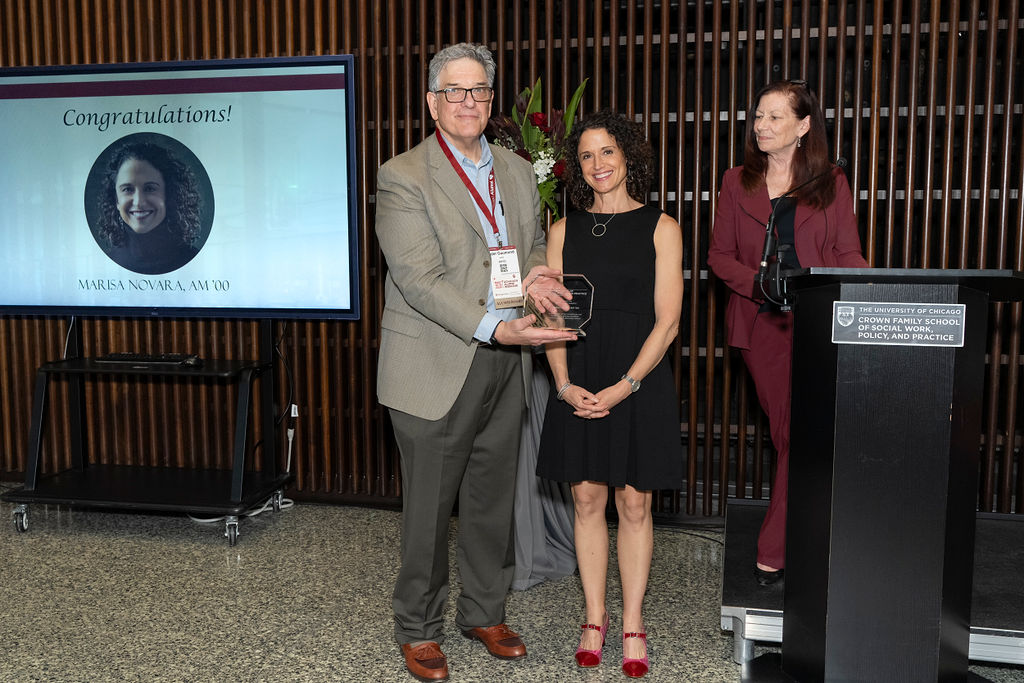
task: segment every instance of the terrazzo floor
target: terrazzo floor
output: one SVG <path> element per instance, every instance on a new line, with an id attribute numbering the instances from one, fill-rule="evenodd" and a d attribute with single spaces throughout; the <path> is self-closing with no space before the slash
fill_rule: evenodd
<path id="1" fill-rule="evenodd" d="M 399 513 L 385 510 L 305 504 L 241 520 L 237 545 L 229 548 L 222 523 L 205 524 L 180 516 L 104 512 L 31 505 L 28 533 L 15 533 L 10 504 L 0 506 L 0 589 L 0 682 L 248 682 L 410 681 L 391 635 L 390 593 L 397 570 Z M 723 532 L 716 528 L 689 530 L 658 528 L 646 611 L 652 669 L 646 680 L 696 683 L 740 681 L 740 667 L 732 662 L 732 638 L 719 627 Z M 610 637 L 602 666 L 581 671 L 571 661 L 582 618 L 582 594 L 577 576 L 569 576 L 508 596 L 508 623 L 523 634 L 529 653 L 525 660 L 507 662 L 491 658 L 479 643 L 464 639 L 451 624 L 457 587 L 450 593 L 445 648 L 453 681 L 626 681 L 619 668 L 621 643 Z M 992 681 L 1024 681 L 1020 668 L 971 667 Z M 614 563 L 610 571 L 609 605 L 613 613 L 622 606 Z"/>

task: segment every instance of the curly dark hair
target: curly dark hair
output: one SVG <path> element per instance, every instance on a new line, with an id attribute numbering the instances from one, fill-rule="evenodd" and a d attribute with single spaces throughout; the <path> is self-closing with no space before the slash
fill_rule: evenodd
<path id="1" fill-rule="evenodd" d="M 646 205 L 654 171 L 653 152 L 639 125 L 629 120 L 622 115 L 608 110 L 602 110 L 587 115 L 573 127 L 564 144 L 566 169 L 564 179 L 570 201 L 576 208 L 586 210 L 594 205 L 594 191 L 585 181 L 577 153 L 581 135 L 584 131 L 592 129 L 605 129 L 616 142 L 622 151 L 627 164 L 626 186 L 629 196 Z"/>
<path id="2" fill-rule="evenodd" d="M 796 187 L 820 174 L 820 178 L 795 193 L 796 200 L 815 209 L 823 209 L 831 204 L 835 197 L 835 181 L 833 175 L 827 172 L 833 163 L 828 155 L 828 146 L 823 113 L 817 99 L 804 81 L 789 80 L 773 82 L 762 88 L 754 97 L 752 106 L 747 118 L 743 169 L 740 176 L 742 184 L 748 193 L 756 192 L 763 183 L 768 164 L 767 156 L 758 146 L 754 129 L 755 113 L 763 96 L 772 93 L 780 93 L 787 96 L 794 115 L 799 119 L 810 117 L 810 128 L 794 152 L 792 162 L 792 187 Z"/>
<path id="3" fill-rule="evenodd" d="M 127 142 L 117 148 L 109 158 L 101 183 L 101 190 L 97 198 L 98 215 L 97 236 L 112 247 L 123 245 L 130 228 L 122 219 L 117 207 L 116 188 L 116 178 L 122 165 L 130 159 L 148 162 L 164 176 L 167 212 L 165 220 L 171 230 L 176 233 L 183 244 L 194 245 L 201 233 L 201 200 L 198 183 L 191 167 L 179 159 L 167 148 L 159 144 L 135 140 Z"/>

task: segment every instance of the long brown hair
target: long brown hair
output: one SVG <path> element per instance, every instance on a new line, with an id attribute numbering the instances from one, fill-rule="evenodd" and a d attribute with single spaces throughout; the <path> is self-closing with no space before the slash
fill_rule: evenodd
<path id="1" fill-rule="evenodd" d="M 101 191 L 97 199 L 99 221 L 95 232 L 108 246 L 119 246 L 125 242 L 130 228 L 123 221 L 117 206 L 116 193 L 116 179 L 122 164 L 129 160 L 145 161 L 158 170 L 163 177 L 166 188 L 166 223 L 170 232 L 177 235 L 182 244 L 193 245 L 201 233 L 201 199 L 197 180 L 191 168 L 169 149 L 154 142 L 134 140 L 124 143 L 111 154 L 102 181 Z"/>
<path id="2" fill-rule="evenodd" d="M 803 81 L 790 80 L 773 82 L 763 88 L 755 95 L 751 109 L 747 117 L 744 159 L 741 181 L 747 192 L 752 194 L 763 185 L 768 163 L 766 154 L 759 149 L 754 131 L 755 113 L 763 96 L 772 93 L 780 93 L 786 95 L 795 116 L 799 119 L 810 117 L 810 128 L 803 137 L 800 146 L 795 149 L 792 161 L 792 187 L 797 187 L 818 175 L 818 179 L 793 194 L 797 201 L 816 209 L 823 209 L 831 204 L 835 196 L 835 181 L 832 173 L 826 172 L 833 166 L 828 154 L 828 147 L 823 115 L 818 100 Z"/>

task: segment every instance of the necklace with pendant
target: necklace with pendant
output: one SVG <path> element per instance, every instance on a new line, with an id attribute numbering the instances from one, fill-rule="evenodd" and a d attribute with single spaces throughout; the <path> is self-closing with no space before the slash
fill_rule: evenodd
<path id="1" fill-rule="evenodd" d="M 596 213 L 592 213 L 592 217 L 594 221 L 594 225 L 592 228 L 592 235 L 596 237 L 601 237 L 606 233 L 608 224 L 619 214 L 611 214 L 610 218 L 603 222 L 598 222 Z"/>

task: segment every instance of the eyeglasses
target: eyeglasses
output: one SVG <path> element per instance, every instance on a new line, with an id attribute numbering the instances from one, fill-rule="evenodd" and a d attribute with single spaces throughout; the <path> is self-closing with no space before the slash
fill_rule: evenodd
<path id="1" fill-rule="evenodd" d="M 477 102 L 488 102 L 492 97 L 494 90 L 490 87 L 479 86 L 471 88 L 461 88 L 455 87 L 434 91 L 436 95 L 443 93 L 446 100 L 450 103 L 460 103 L 465 101 L 467 93 L 471 93 L 473 100 Z"/>

